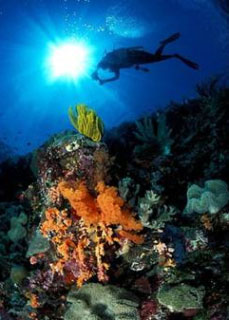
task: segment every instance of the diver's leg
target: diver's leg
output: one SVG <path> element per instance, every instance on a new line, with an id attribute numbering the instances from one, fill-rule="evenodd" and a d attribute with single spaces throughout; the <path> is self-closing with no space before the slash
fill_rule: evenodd
<path id="1" fill-rule="evenodd" d="M 176 33 L 172 35 L 168 38 L 160 42 L 161 46 L 160 44 L 160 47 L 156 50 L 155 55 L 161 55 L 164 48 L 167 44 L 176 40 L 180 37 L 180 33 Z"/>
<path id="2" fill-rule="evenodd" d="M 180 60 L 188 66 L 192 68 L 198 70 L 196 69 L 200 69 L 199 68 L 198 64 L 187 59 L 178 54 L 173 54 L 171 55 L 161 55 L 159 59 L 156 61 L 162 61 L 173 58 L 176 58 Z"/>

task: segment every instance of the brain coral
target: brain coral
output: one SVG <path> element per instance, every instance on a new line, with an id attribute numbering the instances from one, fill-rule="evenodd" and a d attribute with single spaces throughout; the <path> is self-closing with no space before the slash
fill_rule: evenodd
<path id="1" fill-rule="evenodd" d="M 229 193 L 227 184 L 224 181 L 215 179 L 217 180 L 210 180 L 206 181 L 204 187 L 202 188 L 194 184 L 188 189 L 187 194 L 187 204 L 184 213 L 190 214 L 195 212 L 200 214 L 210 212 L 208 213 L 214 214 L 218 212 L 228 203 L 229 199 Z"/>
<path id="2" fill-rule="evenodd" d="M 69 293 L 67 299 L 71 304 L 64 316 L 64 320 L 130 320 L 140 320 L 137 309 L 138 305 L 138 298 L 131 293 L 124 289 L 111 285 L 103 285 L 96 283 L 85 284 L 81 289 L 73 288 Z"/>

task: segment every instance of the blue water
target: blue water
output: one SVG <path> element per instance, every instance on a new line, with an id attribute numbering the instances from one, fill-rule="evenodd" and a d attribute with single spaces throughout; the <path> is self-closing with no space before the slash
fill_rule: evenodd
<path id="1" fill-rule="evenodd" d="M 216 74 L 228 71 L 229 57 L 229 41 L 227 20 L 217 8 L 212 0 L 127 0 L 123 1 L 105 0 L 0 0 L 0 104 L 0 144 L 5 143 L 15 154 L 23 154 L 32 150 L 41 144 L 52 134 L 71 127 L 67 114 L 68 106 L 83 102 L 96 110 L 104 121 L 108 129 L 124 121 L 133 120 L 158 108 L 163 108 L 172 100 L 179 101 L 194 97 L 196 84 Z M 158 42 L 176 32 L 181 32 L 181 38 L 167 46 L 164 53 L 179 53 L 201 65 L 199 71 L 192 70 L 177 60 L 170 60 L 149 66 L 149 73 L 128 69 L 122 70 L 120 80 L 101 86 L 90 78 L 90 74 L 106 51 L 110 51 L 115 48 L 141 45 L 151 52 L 157 49 Z M 88 72 L 76 81 L 61 79 L 50 80 L 50 71 L 47 67 L 46 62 L 50 44 L 61 43 L 73 38 L 82 41 L 89 46 L 91 54 Z"/>

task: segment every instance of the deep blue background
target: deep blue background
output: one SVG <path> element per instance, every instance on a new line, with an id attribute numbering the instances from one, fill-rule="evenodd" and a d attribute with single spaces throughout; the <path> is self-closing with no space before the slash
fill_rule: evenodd
<path id="1" fill-rule="evenodd" d="M 216 73 L 221 73 L 228 69 L 229 53 L 228 26 L 225 20 L 210 0 L 127 0 L 123 1 L 111 0 L 0 0 L 0 141 L 4 141 L 17 153 L 21 154 L 33 149 L 43 142 L 53 133 L 71 127 L 67 114 L 68 106 L 83 102 L 94 108 L 103 119 L 107 129 L 123 121 L 134 119 L 140 115 L 144 115 L 156 108 L 163 107 L 171 100 L 179 101 L 195 96 L 195 85 Z M 49 44 L 67 40 L 71 37 L 82 39 L 88 43 L 92 50 L 93 69 L 106 50 L 126 46 L 144 45 L 147 50 L 154 51 L 161 40 L 178 31 L 182 34 L 182 38 L 166 47 L 166 53 L 179 53 L 199 63 L 200 71 L 194 71 L 178 61 L 171 60 L 150 66 L 151 72 L 146 74 L 133 70 L 123 70 L 119 81 L 100 86 L 88 77 L 81 78 L 76 84 L 60 79 L 54 82 L 49 81 L 49 72 L 45 67 Z"/>

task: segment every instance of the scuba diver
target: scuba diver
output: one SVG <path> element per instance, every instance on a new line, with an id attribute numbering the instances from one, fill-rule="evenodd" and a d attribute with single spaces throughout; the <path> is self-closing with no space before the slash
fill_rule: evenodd
<path id="1" fill-rule="evenodd" d="M 98 81 L 101 85 L 107 82 L 113 81 L 119 79 L 120 75 L 120 69 L 133 67 L 137 70 L 145 72 L 149 72 L 148 68 L 141 67 L 140 65 L 145 64 L 153 63 L 163 61 L 172 58 L 177 58 L 191 68 L 196 69 L 200 67 L 195 63 L 185 58 L 178 54 L 172 54 L 166 55 L 162 54 L 164 49 L 167 44 L 176 40 L 180 37 L 180 33 L 175 33 L 168 38 L 160 42 L 160 46 L 155 53 L 151 53 L 144 51 L 142 46 L 133 47 L 125 48 L 121 48 L 108 53 L 105 56 L 98 64 L 95 72 L 91 75 L 93 79 Z M 114 74 L 112 78 L 102 79 L 98 75 L 99 69 L 108 70 Z"/>

